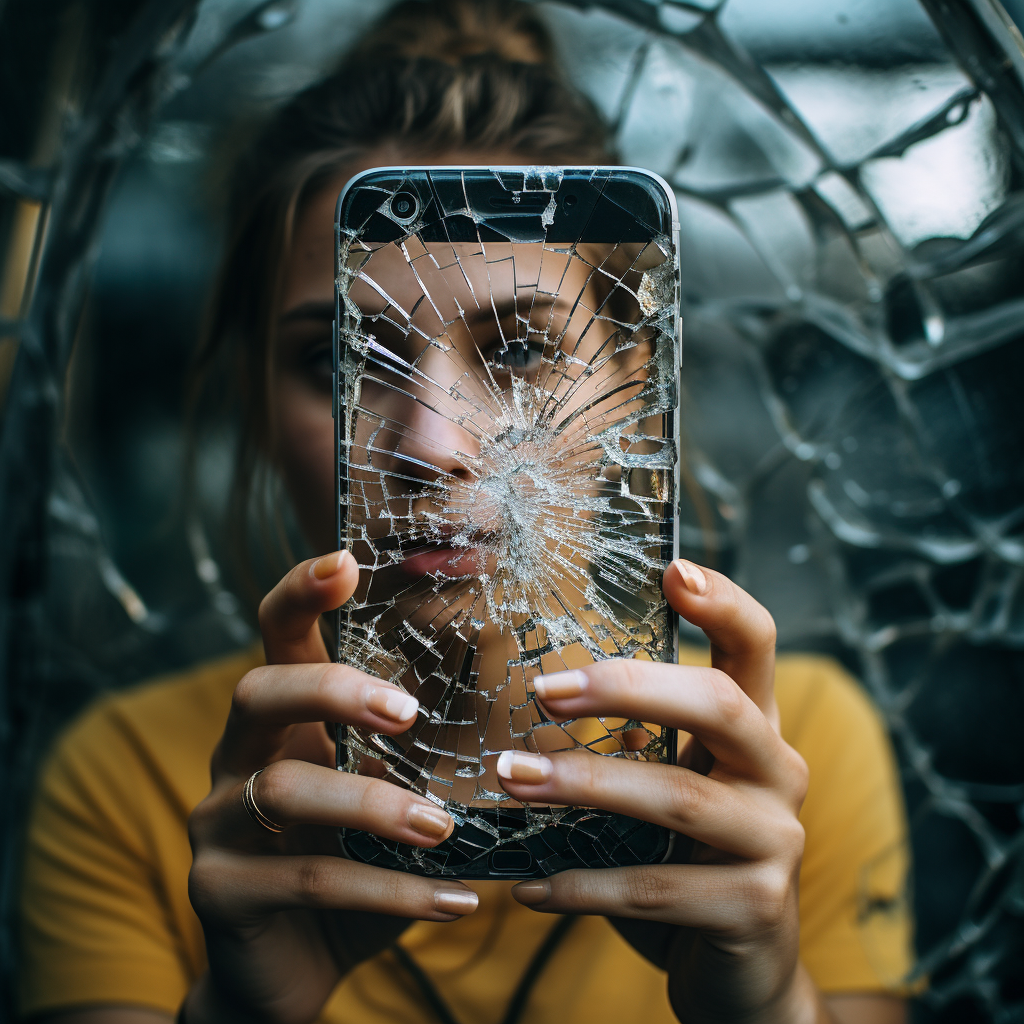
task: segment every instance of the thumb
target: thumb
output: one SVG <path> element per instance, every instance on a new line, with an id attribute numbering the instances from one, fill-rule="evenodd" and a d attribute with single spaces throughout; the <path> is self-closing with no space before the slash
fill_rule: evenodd
<path id="1" fill-rule="evenodd" d="M 299 563 L 268 593 L 261 603 L 258 618 L 268 664 L 322 663 L 330 660 L 318 626 L 319 615 L 337 608 L 352 596 L 358 583 L 359 573 L 355 559 L 347 550 L 333 553 Z"/>

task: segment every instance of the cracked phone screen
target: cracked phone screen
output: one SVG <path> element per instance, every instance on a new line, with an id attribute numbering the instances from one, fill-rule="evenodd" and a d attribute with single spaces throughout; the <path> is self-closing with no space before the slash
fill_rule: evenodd
<path id="1" fill-rule="evenodd" d="M 360 586 L 340 613 L 338 659 L 413 693 L 421 705 L 413 727 L 396 738 L 347 728 L 339 745 L 339 768 L 381 775 L 444 806 L 457 823 L 453 836 L 435 849 L 412 848 L 362 833 L 344 833 L 345 851 L 361 860 L 430 873 L 486 876 L 495 873 L 547 874 L 575 864 L 599 866 L 661 860 L 671 843 L 665 830 L 624 817 L 581 808 L 522 806 L 503 793 L 494 769 L 501 750 L 586 750 L 607 756 L 667 760 L 673 738 L 658 725 L 620 719 L 551 720 L 534 697 L 533 678 L 614 657 L 674 661 L 676 625 L 661 592 L 661 575 L 672 554 L 676 480 L 677 268 L 674 245 L 657 223 L 644 224 L 627 202 L 637 189 L 625 172 L 524 171 L 378 172 L 350 187 L 338 235 L 340 544 L 356 555 Z"/>

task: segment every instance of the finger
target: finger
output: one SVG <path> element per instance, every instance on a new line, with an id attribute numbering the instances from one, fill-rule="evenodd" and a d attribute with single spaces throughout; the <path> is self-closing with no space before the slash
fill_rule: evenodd
<path id="1" fill-rule="evenodd" d="M 362 776 L 297 760 L 280 760 L 268 766 L 254 778 L 251 793 L 252 800 L 264 816 L 283 828 L 301 824 L 351 828 L 374 833 L 380 837 L 422 847 L 433 847 L 450 835 L 455 824 L 443 808 L 416 794 L 384 780 Z M 238 848 L 273 842 L 275 834 L 251 819 L 242 801 L 243 784 L 222 788 L 194 814 L 193 829 L 199 842 Z"/>
<path id="2" fill-rule="evenodd" d="M 352 596 L 358 582 L 358 568 L 352 555 L 345 550 L 299 563 L 264 597 L 259 609 L 259 622 L 268 664 L 276 664 L 330 661 L 319 630 L 318 619 L 321 614 L 337 608 Z"/>
<path id="3" fill-rule="evenodd" d="M 752 929 L 766 929 L 778 924 L 783 908 L 796 897 L 793 873 L 785 865 L 773 863 L 729 865 L 652 865 L 605 869 L 574 869 L 543 879 L 519 883 L 510 890 L 519 902 L 542 913 L 585 914 L 656 921 L 715 933 L 749 935 Z"/>
<path id="4" fill-rule="evenodd" d="M 309 722 L 340 722 L 394 735 L 407 730 L 416 719 L 419 707 L 418 700 L 395 686 L 348 666 L 335 664 L 297 664 L 260 667 L 247 673 L 236 687 L 224 732 L 213 758 L 214 779 L 226 771 L 240 777 L 264 766 L 279 753 L 292 725 Z"/>
<path id="5" fill-rule="evenodd" d="M 233 928 L 257 924 L 269 914 L 294 909 L 341 909 L 436 921 L 452 921 L 476 910 L 478 898 L 469 887 L 454 881 L 439 881 L 329 856 L 284 856 L 244 855 L 211 849 L 196 856 L 189 877 L 189 896 L 203 923 Z"/>
<path id="6" fill-rule="evenodd" d="M 762 789 L 748 792 L 676 766 L 598 756 L 582 751 L 544 755 L 505 750 L 498 759 L 497 772 L 503 788 L 518 801 L 540 804 L 593 807 L 656 824 L 738 857 L 753 859 L 769 856 L 788 829 L 800 828 L 795 817 L 796 807 L 782 807 Z"/>
<path id="7" fill-rule="evenodd" d="M 533 685 L 538 698 L 554 718 L 617 717 L 655 723 L 694 734 L 711 752 L 716 759 L 737 774 L 770 782 L 777 780 L 780 751 L 785 745 L 756 705 L 730 677 L 713 668 L 681 666 L 627 659 L 610 659 L 578 669 L 535 677 Z"/>
<path id="8" fill-rule="evenodd" d="M 703 630 L 710 640 L 712 665 L 733 678 L 775 725 L 774 670 L 776 632 L 774 622 L 767 610 L 726 576 L 679 558 L 668 566 L 663 576 L 663 588 L 666 598 L 677 613 Z"/>

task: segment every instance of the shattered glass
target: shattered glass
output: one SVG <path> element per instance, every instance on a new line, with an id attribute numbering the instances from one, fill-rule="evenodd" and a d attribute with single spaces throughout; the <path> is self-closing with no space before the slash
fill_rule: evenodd
<path id="1" fill-rule="evenodd" d="M 636 172 L 602 171 L 578 175 L 540 168 L 420 172 L 420 177 L 384 172 L 353 182 L 342 202 L 338 261 L 339 359 L 340 544 L 356 556 L 361 573 L 357 595 L 340 610 L 338 660 L 398 685 L 421 701 L 418 720 L 399 737 L 347 729 L 339 766 L 388 778 L 444 806 L 456 822 L 456 832 L 436 849 L 403 846 L 365 833 L 343 833 L 347 852 L 374 863 L 440 874 L 547 874 L 574 865 L 605 866 L 663 859 L 669 849 L 669 833 L 630 818 L 581 809 L 518 804 L 503 791 L 494 768 L 500 751 L 585 749 L 609 756 L 669 760 L 672 730 L 621 719 L 551 720 L 535 698 L 533 678 L 615 656 L 674 662 L 677 630 L 659 583 L 673 552 L 678 374 L 678 271 L 671 223 L 643 222 L 643 205 L 626 206 Z"/>
<path id="2" fill-rule="evenodd" d="M 1020 1020 L 1024 945 L 1024 655 L 1024 467 L 1020 409 L 1024 259 L 1024 87 L 1020 0 L 698 0 L 584 0 L 541 4 L 569 74 L 612 122 L 622 161 L 660 172 L 675 189 L 680 212 L 680 296 L 687 346 L 681 384 L 683 457 L 677 524 L 682 552 L 726 571 L 774 613 L 782 648 L 828 652 L 847 665 L 873 696 L 896 743 L 911 826 L 911 900 L 916 920 L 917 977 L 928 976 L 914 1020 L 954 1024 Z M 0 96 L 27 111 L 6 122 L 0 165 L 4 273 L 0 296 L 0 386 L 7 386 L 0 467 L 3 682 L 3 792 L 12 794 L 8 822 L 22 816 L 34 766 L 56 728 L 94 695 L 248 642 L 253 628 L 229 587 L 215 533 L 231 446 L 218 440 L 202 452 L 203 517 L 169 536 L 156 529 L 177 498 L 181 430 L 160 411 L 193 342 L 196 322 L 174 316 L 200 303 L 218 245 L 199 195 L 212 140 L 240 115 L 258 113 L 314 79 L 388 2 L 161 0 L 100 11 L 91 34 L 78 13 L 38 38 L 7 30 L 39 17 L 28 0 L 9 0 L 0 30 L 15 87 Z M 897 849 L 866 869 L 860 915 L 868 943 L 884 944 Z M 11 921 L 18 833 L 12 827 L 4 841 L 4 923 Z M 10 928 L 2 946 L 9 984 L 16 973 Z M 80 52 L 93 77 L 66 74 Z"/>

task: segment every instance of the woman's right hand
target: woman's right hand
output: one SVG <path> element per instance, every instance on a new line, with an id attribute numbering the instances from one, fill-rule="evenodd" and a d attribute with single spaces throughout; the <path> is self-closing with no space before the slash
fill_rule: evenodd
<path id="1" fill-rule="evenodd" d="M 396 736 L 415 722 L 417 701 L 396 687 L 347 666 L 331 664 L 318 626 L 318 617 L 351 597 L 359 575 L 352 555 L 341 551 L 297 565 L 261 603 L 259 618 L 268 664 L 247 674 L 237 685 L 225 730 L 212 758 L 212 791 L 190 816 L 189 828 L 194 858 L 189 880 L 190 899 L 204 929 L 210 971 L 190 991 L 184 1008 L 187 1024 L 259 1020 L 295 1024 L 314 1020 L 339 980 L 358 963 L 392 944 L 412 919 L 451 921 L 476 909 L 477 895 L 460 882 L 435 880 L 346 860 L 340 856 L 335 829 L 344 825 L 424 848 L 436 845 L 449 835 L 454 824 L 441 807 L 381 779 L 341 772 L 334 767 L 334 748 L 323 722 L 340 722 Z M 286 829 L 279 835 L 256 823 L 243 807 L 242 788 L 250 775 L 267 766 L 255 781 L 252 796 L 261 813 Z"/>

